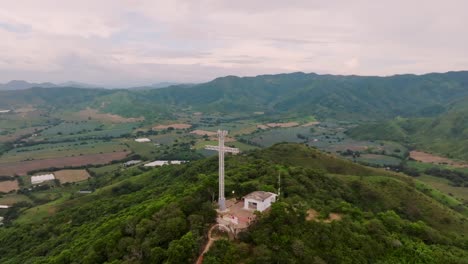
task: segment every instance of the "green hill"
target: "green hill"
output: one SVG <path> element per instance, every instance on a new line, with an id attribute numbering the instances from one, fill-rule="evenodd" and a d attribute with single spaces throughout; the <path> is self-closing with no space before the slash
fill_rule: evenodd
<path id="1" fill-rule="evenodd" d="M 173 86 L 166 88 L 140 91 L 130 90 L 107 90 L 91 89 L 35 88 L 29 90 L 0 92 L 0 107 L 12 107 L 19 104 L 47 105 L 66 108 L 71 103 L 77 107 L 93 106 L 107 112 L 136 117 L 143 115 L 150 116 L 160 112 L 165 114 L 183 109 L 205 112 L 238 113 L 250 113 L 257 111 L 275 114 L 292 115 L 314 115 L 320 118 L 349 119 L 374 119 L 391 118 L 397 116 L 433 116 L 445 111 L 449 104 L 468 94 L 468 72 L 449 72 L 449 73 L 418 75 L 399 75 L 387 77 L 322 75 L 298 73 L 244 77 L 227 76 L 202 84 Z"/>
<path id="2" fill-rule="evenodd" d="M 440 154 L 444 156 L 468 160 L 468 97 L 449 106 L 447 111 L 435 117 L 417 118 L 407 118 L 409 119 L 398 118 L 393 120 L 361 125 L 347 132 L 355 138 L 364 139 L 379 139 L 405 142 L 416 148 Z"/>
<path id="3" fill-rule="evenodd" d="M 282 179 L 282 195 L 270 212 L 259 216 L 259 221 L 235 241 L 218 240 L 205 257 L 205 263 L 269 263 L 276 261 L 283 263 L 393 263 L 397 262 L 416 263 L 465 263 L 468 258 L 468 224 L 466 216 L 442 204 L 416 189 L 412 179 L 403 175 L 374 170 L 326 155 L 314 149 L 295 144 L 277 144 L 270 148 L 236 156 L 229 156 L 226 161 L 226 193 L 241 196 L 255 190 L 276 191 L 279 171 Z M 95 192 L 86 196 L 72 195 L 61 203 L 50 204 L 49 217 L 29 221 L 23 216 L 0 229 L 0 263 L 193 263 L 206 240 L 207 229 L 216 219 L 211 203 L 217 188 L 217 158 L 213 157 L 180 166 L 169 166 L 142 172 L 137 169 L 130 169 L 94 179 Z M 331 223 L 320 221 L 306 221 L 308 209 L 316 210 L 325 216 L 330 212 L 338 213 L 342 219 Z"/>

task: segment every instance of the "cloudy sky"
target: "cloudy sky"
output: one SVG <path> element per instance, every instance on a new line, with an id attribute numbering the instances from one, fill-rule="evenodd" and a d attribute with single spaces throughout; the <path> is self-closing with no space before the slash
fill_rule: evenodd
<path id="1" fill-rule="evenodd" d="M 0 0 L 0 83 L 15 79 L 39 82 L 79 81 L 107 86 L 131 86 L 165 81 L 186 82 L 201 82 L 225 75 L 251 76 L 261 74 L 299 71 L 336 74 L 389 75 L 399 73 L 443 72 L 453 70 L 468 70 L 468 1 L 405 0 L 377 1 L 344 0 L 340 1 L 290 0 L 225 0 L 170 0 L 166 1 L 148 0 L 16 0 L 12 1 Z"/>

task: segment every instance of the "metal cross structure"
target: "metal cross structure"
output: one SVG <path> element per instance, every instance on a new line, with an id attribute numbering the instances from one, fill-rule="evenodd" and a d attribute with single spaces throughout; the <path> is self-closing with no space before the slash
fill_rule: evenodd
<path id="1" fill-rule="evenodd" d="M 214 150 L 219 152 L 219 197 L 218 202 L 220 211 L 226 211 L 225 200 L 224 177 L 224 155 L 226 152 L 229 153 L 239 153 L 239 149 L 237 148 L 225 147 L 224 144 L 225 137 L 228 133 L 228 131 L 224 130 L 219 130 L 217 131 L 218 139 L 218 146 L 209 145 L 205 146 L 205 149 L 210 150 Z"/>

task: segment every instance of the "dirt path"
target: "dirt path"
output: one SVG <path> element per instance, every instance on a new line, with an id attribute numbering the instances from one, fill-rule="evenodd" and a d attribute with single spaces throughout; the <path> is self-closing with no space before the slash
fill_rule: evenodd
<path id="1" fill-rule="evenodd" d="M 203 262 L 204 254 L 207 253 L 213 244 L 218 238 L 212 238 L 212 232 L 214 229 L 214 228 L 222 226 L 223 225 L 218 224 L 214 224 L 209 230 L 208 233 L 208 241 L 205 246 L 202 252 L 199 256 L 197 260 L 196 264 L 202 264 Z"/>

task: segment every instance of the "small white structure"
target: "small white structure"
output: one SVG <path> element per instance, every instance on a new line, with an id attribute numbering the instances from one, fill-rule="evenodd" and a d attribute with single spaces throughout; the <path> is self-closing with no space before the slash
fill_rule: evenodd
<path id="1" fill-rule="evenodd" d="M 0 114 L 3 113 L 8 113 L 12 111 L 10 110 L 0 110 Z"/>
<path id="2" fill-rule="evenodd" d="M 129 161 L 124 163 L 123 165 L 126 167 L 130 166 L 135 165 L 142 162 L 141 160 L 131 160 Z"/>
<path id="3" fill-rule="evenodd" d="M 244 196 L 244 206 L 243 208 L 247 210 L 256 210 L 262 212 L 269 208 L 276 200 L 277 194 L 269 192 L 260 191 L 256 191 Z"/>
<path id="4" fill-rule="evenodd" d="M 154 167 L 166 165 L 179 165 L 186 162 L 187 161 L 174 160 L 170 161 L 166 160 L 159 160 L 155 161 L 145 164 L 144 167 Z"/>
<path id="5" fill-rule="evenodd" d="M 141 143 L 148 142 L 152 141 L 148 138 L 138 138 L 136 139 L 135 140 L 135 141 Z"/>
<path id="6" fill-rule="evenodd" d="M 54 174 L 46 174 L 42 175 L 36 175 L 31 177 L 31 183 L 34 184 L 38 184 L 47 181 L 54 180 L 55 178 Z"/>
<path id="7" fill-rule="evenodd" d="M 7 205 L 0 205 L 0 209 L 7 209 L 10 207 Z"/>

